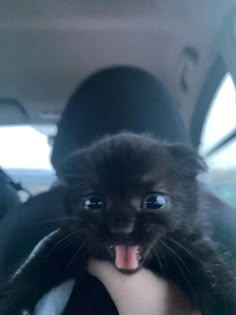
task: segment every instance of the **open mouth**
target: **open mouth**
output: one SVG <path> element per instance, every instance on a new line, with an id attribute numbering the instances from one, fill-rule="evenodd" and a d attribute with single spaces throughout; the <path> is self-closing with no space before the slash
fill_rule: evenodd
<path id="1" fill-rule="evenodd" d="M 134 272 L 138 270 L 141 264 L 142 260 L 142 251 L 140 246 L 136 245 L 116 245 L 114 246 L 110 246 L 111 251 L 112 250 L 114 257 L 114 263 L 117 269 L 124 272 Z"/>

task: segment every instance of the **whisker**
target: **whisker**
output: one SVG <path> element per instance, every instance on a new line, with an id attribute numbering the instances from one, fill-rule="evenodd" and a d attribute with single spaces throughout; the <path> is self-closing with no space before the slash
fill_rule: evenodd
<path id="1" fill-rule="evenodd" d="M 184 250 L 186 254 L 187 253 L 191 258 L 195 259 L 195 257 L 193 257 L 192 253 L 180 243 L 177 241 L 171 238 L 169 240 L 180 248 Z"/>
<path id="2" fill-rule="evenodd" d="M 82 245 L 77 249 L 75 253 L 72 257 L 68 263 L 66 269 L 66 273 L 72 265 L 76 258 L 76 257 L 84 246 L 86 245 L 87 241 L 84 241 L 84 243 L 82 243 Z"/>
<path id="3" fill-rule="evenodd" d="M 160 251 L 159 252 L 159 256 L 163 263 L 163 273 L 166 268 L 166 265 L 165 256 L 161 254 L 163 253 Z"/>
<path id="4" fill-rule="evenodd" d="M 77 218 L 76 216 L 72 217 L 74 216 L 69 216 L 65 217 L 58 218 L 46 220 L 39 222 L 33 224 L 38 225 L 48 223 L 61 222 L 65 221 L 66 222 L 68 220 L 76 220 Z"/>
<path id="5" fill-rule="evenodd" d="M 64 178 L 86 178 L 86 176 L 82 174 L 75 174 L 77 173 L 70 174 L 66 173 L 64 176 Z"/>
<path id="6" fill-rule="evenodd" d="M 166 249 L 170 250 L 168 251 L 171 252 L 173 255 L 174 256 L 179 260 L 189 274 L 191 274 L 190 270 L 189 269 L 183 260 L 176 252 L 177 251 L 173 251 L 175 250 L 173 249 L 168 245 L 164 242 L 164 247 L 165 245 Z"/>
<path id="7" fill-rule="evenodd" d="M 161 257 L 159 252 L 155 249 L 154 253 L 156 258 L 157 258 L 157 261 L 160 267 L 161 274 L 162 272 L 164 275 L 164 269 L 165 271 L 164 266 L 165 265 L 163 265 Z"/>
<path id="8" fill-rule="evenodd" d="M 70 188 L 85 188 L 89 187 L 89 183 L 87 182 L 78 182 L 78 183 L 71 185 L 70 184 Z"/>
<path id="9" fill-rule="evenodd" d="M 69 239 L 77 235 L 79 233 L 77 232 L 75 233 L 71 233 L 67 235 L 55 244 L 54 249 L 58 248 L 59 246 L 60 245 Z"/>
<path id="10" fill-rule="evenodd" d="M 176 263 L 180 272 L 184 278 L 185 280 L 188 284 L 191 289 L 192 285 L 191 282 L 189 278 L 189 277 L 191 274 L 190 270 L 189 269 L 185 263 L 179 255 L 169 246 L 164 241 L 160 241 L 163 247 L 165 247 L 168 252 L 175 258 L 178 260 L 175 260 Z M 183 268 L 184 266 L 184 270 Z"/>

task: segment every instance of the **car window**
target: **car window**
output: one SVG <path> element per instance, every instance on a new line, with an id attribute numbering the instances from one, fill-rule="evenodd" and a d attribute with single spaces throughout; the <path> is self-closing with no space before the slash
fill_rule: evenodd
<path id="1" fill-rule="evenodd" d="M 25 126 L 4 126 L 0 127 L 0 165 L 15 181 L 19 181 L 33 194 L 46 190 L 52 183 L 55 180 L 53 168 L 50 162 L 51 148 L 48 139 L 48 134 L 55 133 L 55 126 L 46 126 L 41 125 L 33 127 L 23 125 Z"/>
<path id="2" fill-rule="evenodd" d="M 233 135 L 236 128 L 236 115 L 235 88 L 233 80 L 230 74 L 226 74 L 216 92 L 214 98 L 207 114 L 201 136 L 200 153 L 206 156 L 206 160 L 208 164 L 209 168 L 207 179 L 215 188 L 220 197 L 233 206 L 236 207 L 236 139 Z M 227 144 L 223 145 L 217 150 L 212 149 L 228 137 L 228 135 L 232 135 L 231 139 Z"/>

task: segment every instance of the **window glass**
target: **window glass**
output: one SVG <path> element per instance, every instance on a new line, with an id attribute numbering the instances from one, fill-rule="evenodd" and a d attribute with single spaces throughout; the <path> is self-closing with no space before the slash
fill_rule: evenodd
<path id="1" fill-rule="evenodd" d="M 228 135 L 236 129 L 236 113 L 235 90 L 234 82 L 230 74 L 227 74 L 222 81 L 215 95 L 207 115 L 203 129 L 201 138 L 200 153 L 204 155 L 208 151 Z M 236 208 L 236 138 L 233 138 L 228 144 L 223 146 L 217 151 L 208 157 L 205 157 L 209 167 L 209 172 L 206 179 L 214 186 L 218 194 L 227 202 Z"/>
<path id="2" fill-rule="evenodd" d="M 51 151 L 51 147 L 48 140 L 48 136 L 56 132 L 55 126 L 4 126 L 0 128 L 0 146 L 1 150 L 0 157 L 0 166 L 4 168 L 9 175 L 13 177 L 14 180 L 19 181 L 29 190 L 33 193 L 37 193 L 48 188 L 54 180 L 54 174 L 52 166 L 50 162 Z"/>

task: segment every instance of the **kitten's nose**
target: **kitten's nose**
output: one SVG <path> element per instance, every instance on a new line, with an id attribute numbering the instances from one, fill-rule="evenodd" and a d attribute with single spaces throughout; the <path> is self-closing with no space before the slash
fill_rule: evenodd
<path id="1" fill-rule="evenodd" d="M 130 222 L 125 224 L 121 222 L 114 222 L 114 223 L 110 225 L 110 230 L 112 234 L 117 235 L 128 235 L 132 233 L 134 229 L 134 222 Z"/>

